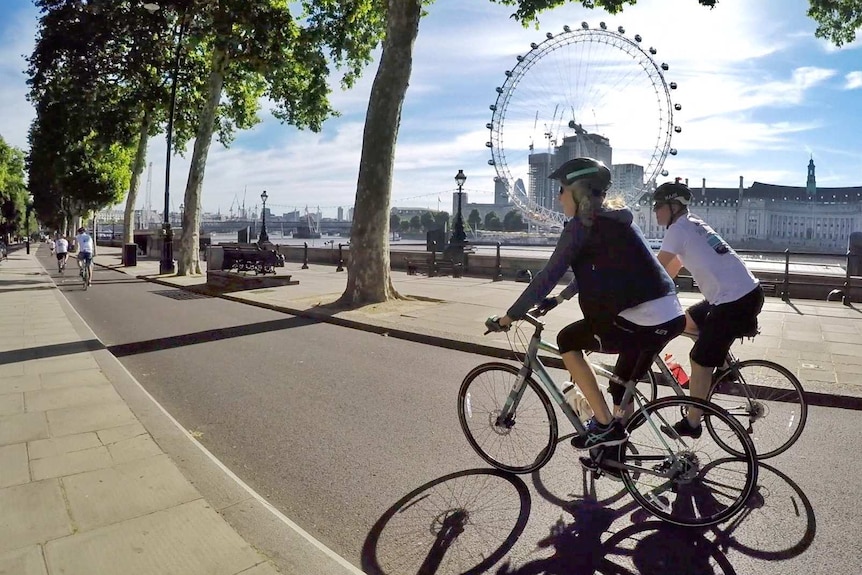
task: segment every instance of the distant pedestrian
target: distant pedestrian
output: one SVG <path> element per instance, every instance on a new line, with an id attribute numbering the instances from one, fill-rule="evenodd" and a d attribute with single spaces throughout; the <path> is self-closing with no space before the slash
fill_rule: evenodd
<path id="1" fill-rule="evenodd" d="M 53 239 L 49 238 L 47 243 L 48 243 L 49 248 L 52 255 L 54 255 L 55 247 L 55 243 Z"/>

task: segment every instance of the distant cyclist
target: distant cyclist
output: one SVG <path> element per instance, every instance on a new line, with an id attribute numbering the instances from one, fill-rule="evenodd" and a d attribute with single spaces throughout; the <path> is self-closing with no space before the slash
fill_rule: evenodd
<path id="1" fill-rule="evenodd" d="M 722 365 L 734 340 L 756 330 L 758 317 L 764 302 L 764 295 L 759 283 L 732 248 L 709 225 L 688 210 L 692 197 L 691 189 L 679 182 L 667 182 L 657 188 L 653 196 L 653 208 L 658 224 L 667 228 L 658 256 L 659 260 L 673 279 L 684 265 L 698 286 L 705 299 L 686 310 L 686 332 L 699 335 L 690 355 L 691 365 L 690 390 L 692 397 L 706 399 L 712 380 L 713 371 Z M 701 435 L 700 410 L 692 409 L 673 427 L 679 434 L 697 438 Z"/>
<path id="2" fill-rule="evenodd" d="M 78 254 L 78 264 L 83 277 L 84 266 L 87 265 L 88 275 L 88 286 L 92 284 L 93 261 L 94 251 L 94 243 L 92 238 L 86 231 L 85 227 L 79 227 L 75 238 Z"/>
<path id="3" fill-rule="evenodd" d="M 55 243 L 55 253 L 57 260 L 59 273 L 63 273 L 67 262 L 68 255 L 69 243 L 63 235 L 60 235 Z"/>

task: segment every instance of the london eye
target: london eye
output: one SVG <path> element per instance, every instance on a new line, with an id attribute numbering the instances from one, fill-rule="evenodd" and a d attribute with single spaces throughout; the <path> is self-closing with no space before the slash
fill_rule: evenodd
<path id="1" fill-rule="evenodd" d="M 604 22 L 594 30 L 585 22 L 577 30 L 566 26 L 560 34 L 547 33 L 542 43 L 532 43 L 529 52 L 518 56 L 512 69 L 505 72 L 505 80 L 497 89 L 496 102 L 491 105 L 490 138 L 486 145 L 492 150 L 489 164 L 493 165 L 511 200 L 529 221 L 544 227 L 562 225 L 564 218 L 557 202 L 558 185 L 546 178 L 558 164 L 575 157 L 590 156 L 602 160 L 613 169 L 615 182 L 611 192 L 623 195 L 629 203 L 635 201 L 659 175 L 667 176 L 664 164 L 667 157 L 678 153 L 671 145 L 672 134 L 681 132 L 681 127 L 674 124 L 673 113 L 682 107 L 672 102 L 671 93 L 678 86 L 664 78 L 670 66 L 656 61 L 657 49 L 643 46 L 641 36 L 627 37 L 623 28 L 609 30 Z"/>

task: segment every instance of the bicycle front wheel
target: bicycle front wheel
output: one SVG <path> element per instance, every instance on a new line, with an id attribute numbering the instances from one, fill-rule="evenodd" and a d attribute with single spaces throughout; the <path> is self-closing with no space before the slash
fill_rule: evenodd
<path id="1" fill-rule="evenodd" d="M 758 468 L 754 447 L 745 431 L 736 419 L 714 404 L 688 397 L 671 396 L 649 403 L 636 412 L 626 427 L 631 449 L 619 449 L 619 456 L 626 467 L 622 471 L 622 479 L 630 493 L 644 509 L 665 521 L 685 527 L 706 527 L 725 521 L 742 509 L 756 485 Z M 721 434 L 724 441 L 720 445 L 711 433 L 703 433 L 699 438 L 681 437 L 671 428 L 679 419 L 679 414 L 693 407 L 702 410 L 706 421 Z M 731 445 L 739 455 L 729 454 L 726 445 Z"/>
<path id="2" fill-rule="evenodd" d="M 765 459 L 775 456 L 787 450 L 800 437 L 807 419 L 807 404 L 802 386 L 798 379 L 785 367 L 767 360 L 746 360 L 740 362 L 721 374 L 711 387 L 708 399 L 726 410 L 739 421 L 749 434 L 756 449 L 758 458 Z M 722 443 L 722 436 L 716 435 L 715 439 Z M 729 445 L 726 450 L 735 453 Z"/>
<path id="3" fill-rule="evenodd" d="M 530 473 L 542 467 L 552 457 L 556 444 L 558 429 L 556 417 L 551 402 L 533 378 L 528 378 L 519 386 L 515 386 L 520 369 L 508 364 L 492 362 L 478 366 L 466 376 L 459 390 L 458 399 L 459 422 L 466 437 L 472 447 L 483 459 L 496 468 L 513 473 Z M 504 418 L 500 416 L 510 394 L 515 401 L 510 414 Z"/>

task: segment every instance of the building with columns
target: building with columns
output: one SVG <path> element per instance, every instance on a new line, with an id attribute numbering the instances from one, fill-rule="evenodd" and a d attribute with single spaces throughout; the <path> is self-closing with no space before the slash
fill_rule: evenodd
<path id="1" fill-rule="evenodd" d="M 733 246 L 742 249 L 779 250 L 788 249 L 816 252 L 843 253 L 847 250 L 850 232 L 862 230 L 862 186 L 835 188 L 817 187 L 814 158 L 809 161 L 807 181 L 804 187 L 784 186 L 754 182 L 747 188 L 741 175 L 738 188 L 709 188 L 704 178 L 699 188 L 690 185 L 694 198 L 689 210 L 702 218 Z M 650 194 L 645 194 L 634 206 L 635 220 L 648 238 L 663 238 L 664 228 L 659 226 L 652 211 Z"/>

